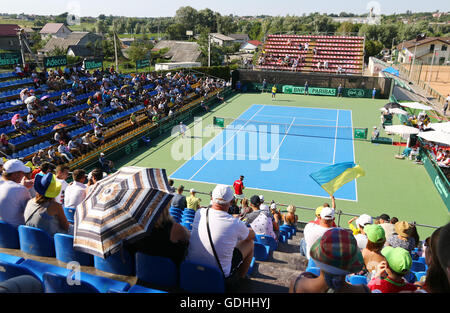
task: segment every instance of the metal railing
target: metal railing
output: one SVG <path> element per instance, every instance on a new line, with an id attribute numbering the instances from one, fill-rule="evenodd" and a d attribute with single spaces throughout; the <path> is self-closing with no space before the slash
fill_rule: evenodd
<path id="1" fill-rule="evenodd" d="M 361 214 L 348 213 L 338 209 L 335 209 L 335 222 L 337 226 L 338 227 L 342 227 L 341 224 L 342 217 L 346 216 L 351 217 L 357 217 L 361 215 Z M 439 228 L 439 226 L 420 224 L 415 221 L 409 221 L 409 224 L 411 224 L 417 227 L 421 227 L 435 229 Z M 302 206 L 299 206 L 295 205 L 295 208 L 301 210 L 315 212 L 316 209 Z M 196 190 L 196 194 L 201 194 L 211 196 L 212 192 L 206 192 L 195 189 Z M 276 203 L 275 203 L 277 207 L 285 207 L 289 206 L 288 204 Z M 299 219 L 298 224 L 306 224 L 311 220 L 305 221 L 300 221 Z M 288 211 L 283 209 L 284 210 L 280 210 L 280 213 L 285 213 Z M 189 189 L 186 189 L 183 191 L 189 193 Z M 269 202 L 265 202 L 266 204 L 270 204 Z M 347 226 L 347 223 L 343 224 Z M 314 212 L 313 215 L 314 217 Z"/>

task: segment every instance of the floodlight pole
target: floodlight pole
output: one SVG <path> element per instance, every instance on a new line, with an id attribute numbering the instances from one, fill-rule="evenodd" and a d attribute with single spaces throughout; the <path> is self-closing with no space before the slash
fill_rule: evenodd
<path id="1" fill-rule="evenodd" d="M 211 45 L 210 32 L 208 35 L 208 67 L 212 66 L 211 65 Z"/>

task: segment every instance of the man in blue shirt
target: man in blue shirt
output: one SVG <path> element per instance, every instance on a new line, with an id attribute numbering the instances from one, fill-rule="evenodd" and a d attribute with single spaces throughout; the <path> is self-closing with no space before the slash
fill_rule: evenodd
<path id="1" fill-rule="evenodd" d="M 375 99 L 376 93 L 377 92 L 376 88 L 373 88 L 372 95 L 372 99 Z"/>

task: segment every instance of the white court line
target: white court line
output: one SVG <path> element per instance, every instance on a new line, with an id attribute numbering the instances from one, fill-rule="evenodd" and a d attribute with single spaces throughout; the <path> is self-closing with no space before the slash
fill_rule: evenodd
<path id="1" fill-rule="evenodd" d="M 350 110 L 345 109 L 329 108 L 311 107 L 305 107 L 301 106 L 301 107 L 294 106 L 290 106 L 276 105 L 278 106 L 272 105 L 268 105 L 268 104 L 264 106 L 271 107 L 279 108 L 281 107 L 290 108 L 303 109 L 301 108 L 310 109 L 327 110 L 333 111 L 331 110 L 348 111 L 352 111 Z"/>
<path id="2" fill-rule="evenodd" d="M 270 158 L 274 160 L 286 161 L 304 163 L 322 164 L 325 165 L 332 165 L 332 163 L 321 162 L 304 160 L 291 159 L 283 158 Z M 257 161 L 269 161 L 267 160 L 262 160 L 258 159 L 258 156 L 254 156 L 245 154 L 239 154 L 227 153 L 222 154 L 225 156 L 242 157 L 245 159 L 242 160 L 246 160 L 245 158 L 248 157 L 248 160 Z M 233 161 L 234 161 L 234 159 L 230 160 Z"/>
<path id="3" fill-rule="evenodd" d="M 328 199 L 331 197 L 327 196 L 323 196 L 307 194 L 289 192 L 273 190 L 269 189 L 257 188 L 245 185 L 246 190 L 251 189 L 255 190 L 259 190 L 273 192 L 286 194 L 302 196 L 307 196 L 311 197 Z M 200 183 L 204 183 L 213 185 L 217 185 L 219 183 L 214 182 L 210 182 L 198 180 L 185 179 L 177 178 L 173 178 L 175 179 L 183 181 Z M 348 199 L 342 198 L 335 198 L 336 200 L 340 200 L 354 202 L 358 202 L 355 200 Z"/>
<path id="4" fill-rule="evenodd" d="M 217 151 L 216 151 L 210 159 L 202 165 L 202 167 L 189 178 L 191 179 L 197 175 L 220 151 L 222 151 L 225 146 L 230 142 L 231 142 L 236 135 L 237 134 L 253 119 L 253 117 L 257 115 L 264 107 L 263 105 L 244 125 L 238 130 L 234 133 L 232 137 Z"/>
<path id="5" fill-rule="evenodd" d="M 293 124 L 295 120 L 295 116 L 292 121 L 283 138 L 276 150 L 272 156 L 271 159 L 273 159 L 273 157 L 277 155 L 278 152 L 281 147 L 282 144 L 286 138 L 289 131 Z"/>
<path id="6" fill-rule="evenodd" d="M 174 174 L 180 169 L 187 163 L 193 159 L 200 153 L 202 153 L 205 148 L 206 147 L 214 140 L 219 136 L 223 134 L 226 129 L 225 127 L 220 133 L 210 139 L 207 143 L 203 145 L 201 149 L 192 155 L 189 160 L 187 160 L 180 165 L 169 177 Z M 257 105 L 261 105 L 259 104 L 253 104 L 253 105 L 239 115 L 236 119 L 238 119 L 254 106 Z M 264 105 L 261 106 L 264 107 Z M 223 108 L 219 109 L 220 110 Z"/>
<path id="7" fill-rule="evenodd" d="M 297 116 L 294 118 L 310 120 L 326 121 L 330 121 L 335 122 L 335 120 L 327 119 L 310 118 L 300 117 L 302 116 Z M 291 116 L 275 115 L 269 115 L 259 114 L 258 117 L 274 117 L 287 118 L 291 118 Z"/>
<path id="8" fill-rule="evenodd" d="M 355 142 L 354 137 L 353 124 L 352 111 L 350 110 L 351 123 L 352 129 L 352 135 L 353 153 L 353 161 L 356 165 L 355 150 Z M 355 179 L 355 190 L 356 202 L 358 202 L 357 182 L 359 180 Z"/>
<path id="9" fill-rule="evenodd" d="M 332 164 L 335 164 L 336 149 L 337 143 L 338 125 L 339 117 L 339 111 L 337 111 L 336 125 L 335 140 L 334 145 L 333 160 Z"/>

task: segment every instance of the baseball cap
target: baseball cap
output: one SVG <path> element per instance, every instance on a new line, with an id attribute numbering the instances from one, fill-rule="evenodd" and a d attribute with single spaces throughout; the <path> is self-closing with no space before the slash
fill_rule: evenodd
<path id="1" fill-rule="evenodd" d="M 262 203 L 263 201 L 264 203 L 264 196 L 263 195 L 259 195 L 259 197 Z"/>
<path id="2" fill-rule="evenodd" d="M 320 207 L 317 207 L 315 211 L 315 215 L 316 217 L 320 217 L 321 212 L 324 207 L 322 206 L 318 206 Z"/>
<path id="3" fill-rule="evenodd" d="M 100 152 L 100 156 L 104 156 L 106 155 L 102 152 L 101 154 Z"/>
<path id="4" fill-rule="evenodd" d="M 389 245 L 381 250 L 381 254 L 385 257 L 388 264 L 391 269 L 395 272 L 399 274 L 404 274 L 409 271 L 412 265 L 412 258 L 410 254 L 406 249 L 399 247 L 394 248 Z"/>
<path id="5" fill-rule="evenodd" d="M 214 189 L 212 192 L 212 198 L 213 200 L 218 199 L 225 200 L 223 201 L 230 202 L 233 198 L 234 196 L 232 191 L 230 187 L 226 185 L 224 185 L 218 184 Z"/>
<path id="6" fill-rule="evenodd" d="M 50 173 L 43 175 L 40 173 L 35 176 L 34 183 L 34 187 L 37 193 L 38 193 L 48 198 L 54 198 L 58 196 L 61 190 L 61 183 L 57 180 L 55 175 L 51 173 Z"/>
<path id="7" fill-rule="evenodd" d="M 276 203 L 272 203 L 270 206 L 271 209 L 276 209 Z"/>
<path id="8" fill-rule="evenodd" d="M 372 217 L 370 215 L 366 214 L 363 214 L 357 218 L 355 222 L 356 222 L 356 225 L 359 225 L 364 227 L 367 224 L 372 224 L 373 222 Z"/>
<path id="9" fill-rule="evenodd" d="M 192 193 L 196 192 L 196 190 L 192 188 L 190 189 L 190 193 Z"/>
<path id="10" fill-rule="evenodd" d="M 269 206 L 266 204 L 261 204 L 260 206 L 260 210 L 263 211 L 269 211 Z"/>
<path id="11" fill-rule="evenodd" d="M 328 220 L 332 220 L 334 217 L 334 209 L 333 209 L 329 207 L 323 207 L 322 211 L 321 209 L 320 217 L 323 219 Z"/>
<path id="12" fill-rule="evenodd" d="M 367 225 L 364 229 L 364 231 L 369 241 L 370 241 L 374 243 L 379 243 L 385 241 L 386 238 L 384 229 L 379 225 L 377 224 L 369 224 L 371 225 Z"/>
<path id="13" fill-rule="evenodd" d="M 251 204 L 256 205 L 254 206 L 259 206 L 261 203 L 260 197 L 256 195 L 255 195 L 251 197 L 250 200 Z"/>
<path id="14" fill-rule="evenodd" d="M 31 172 L 31 169 L 23 164 L 23 162 L 17 159 L 12 159 L 7 161 L 6 161 L 3 166 L 3 170 L 8 174 L 16 172 L 20 172 L 29 173 Z"/>

